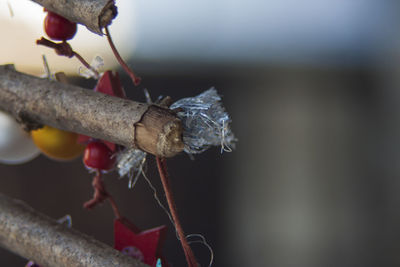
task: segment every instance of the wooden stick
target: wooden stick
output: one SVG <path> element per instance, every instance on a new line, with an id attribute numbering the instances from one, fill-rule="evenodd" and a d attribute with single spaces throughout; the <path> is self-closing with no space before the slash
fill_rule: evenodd
<path id="1" fill-rule="evenodd" d="M 15 71 L 10 65 L 0 66 L 0 110 L 6 111 L 26 125 L 33 124 L 36 128 L 38 124 L 47 125 L 64 130 L 86 135 L 128 147 L 135 147 L 160 157 L 172 157 L 183 150 L 182 131 L 182 126 L 181 122 L 172 111 L 164 107 L 146 104 L 115 97 L 74 86 L 32 76 Z"/>
<path id="2" fill-rule="evenodd" d="M 137 260 L 125 255 L 102 243 L 84 234 L 69 228 L 44 215 L 37 212 L 21 201 L 10 198 L 0 193 L 0 246 L 36 263 L 42 266 L 53 267 L 109 267 L 113 266 L 128 267 L 150 267 Z"/>
<path id="3" fill-rule="evenodd" d="M 69 1 L 61 0 L 31 0 L 39 4 L 48 10 L 58 14 L 66 18 L 71 21 L 85 25 L 89 30 L 100 35 L 103 35 L 102 29 L 106 26 L 110 25 L 112 21 L 117 15 L 117 9 L 115 5 L 113 0 L 67 0 Z"/>

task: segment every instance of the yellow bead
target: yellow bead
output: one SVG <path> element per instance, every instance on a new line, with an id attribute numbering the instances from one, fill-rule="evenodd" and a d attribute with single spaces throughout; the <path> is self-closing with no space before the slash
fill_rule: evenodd
<path id="1" fill-rule="evenodd" d="M 60 160 L 69 160 L 73 159 L 77 157 L 82 153 L 84 149 L 83 145 L 77 143 L 78 134 L 61 130 L 49 126 L 45 126 L 42 128 L 37 130 L 31 131 L 31 135 L 33 140 L 36 145 L 41 151 L 42 153 L 50 158 Z"/>

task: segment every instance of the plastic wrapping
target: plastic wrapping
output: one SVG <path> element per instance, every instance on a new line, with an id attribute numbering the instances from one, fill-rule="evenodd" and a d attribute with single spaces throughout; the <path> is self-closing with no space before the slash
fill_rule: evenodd
<path id="1" fill-rule="evenodd" d="M 78 74 L 83 77 L 88 79 L 91 78 L 97 79 L 99 78 L 92 70 L 87 68 L 84 66 L 79 66 L 78 70 Z M 104 65 L 104 61 L 101 56 L 95 56 L 92 60 L 90 64 L 90 65 L 92 68 L 100 73 L 102 68 Z"/>
<path id="2" fill-rule="evenodd" d="M 142 151 L 138 149 L 130 148 L 125 150 L 118 154 L 117 159 L 117 169 L 120 177 L 129 176 L 129 185 L 128 183 L 129 188 L 133 188 L 137 180 L 142 173 L 146 160 L 147 153 Z"/>
<path id="3" fill-rule="evenodd" d="M 231 119 L 221 102 L 221 98 L 218 94 L 215 88 L 211 88 L 195 97 L 184 98 L 173 103 L 170 108 L 179 110 L 177 115 L 182 121 L 184 129 L 183 136 L 183 140 L 185 145 L 184 150 L 186 153 L 193 154 L 201 153 L 212 146 L 221 146 L 221 152 L 225 151 L 230 152 L 235 146 L 236 139 L 230 128 Z"/>

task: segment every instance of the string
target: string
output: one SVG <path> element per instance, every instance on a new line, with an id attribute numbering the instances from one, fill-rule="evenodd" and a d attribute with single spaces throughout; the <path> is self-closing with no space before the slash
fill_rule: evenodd
<path id="1" fill-rule="evenodd" d="M 155 187 L 154 187 L 149 179 L 142 170 L 142 174 L 145 179 L 147 182 L 150 188 L 151 188 L 153 192 L 153 196 L 158 204 L 163 210 L 167 215 L 170 221 L 173 225 L 176 231 L 176 229 L 175 224 L 171 215 L 167 208 L 163 205 L 157 194 L 157 191 Z M 177 236 L 177 237 L 179 241 L 179 237 Z M 176 236 L 177 234 L 176 232 Z"/>
<path id="2" fill-rule="evenodd" d="M 95 177 L 93 178 L 92 185 L 94 189 L 94 194 L 92 198 L 88 201 L 84 203 L 84 208 L 88 209 L 92 209 L 97 205 L 103 202 L 108 199 L 110 203 L 114 213 L 114 214 L 117 220 L 121 218 L 121 214 L 112 196 L 107 192 L 104 184 L 101 178 L 101 171 L 97 169 Z"/>
<path id="3" fill-rule="evenodd" d="M 197 267 L 199 266 L 195 257 L 188 243 L 179 219 L 174 199 L 170 185 L 169 177 L 166 166 L 166 162 L 164 158 L 156 157 L 157 165 L 159 173 L 166 197 L 167 201 L 178 235 L 187 261 L 188 267 Z"/>
<path id="4" fill-rule="evenodd" d="M 133 82 L 135 86 L 139 85 L 141 78 L 135 75 L 135 74 L 131 68 L 127 65 L 120 55 L 113 42 L 109 31 L 108 27 L 105 27 L 106 35 L 107 39 L 109 43 L 113 53 L 119 63 L 125 71 L 129 75 Z"/>
<path id="5" fill-rule="evenodd" d="M 158 196 L 156 188 L 153 185 L 150 180 L 142 169 L 141 168 L 141 173 L 144 178 L 153 192 L 153 196 L 157 203 L 167 215 L 169 219 L 175 230 L 176 237 L 179 241 L 180 240 L 177 229 L 171 214 L 167 209 Z M 191 238 L 196 237 L 200 238 L 200 240 L 196 240 L 188 241 L 188 243 L 188 244 L 199 243 L 205 246 L 206 246 L 210 253 L 210 261 L 208 266 L 211 267 L 214 260 L 214 253 L 212 248 L 207 242 L 205 238 L 202 234 L 190 234 L 186 235 L 186 237 L 187 241 Z"/>
<path id="6" fill-rule="evenodd" d="M 208 266 L 211 267 L 214 260 L 214 253 L 212 248 L 207 242 L 205 238 L 202 234 L 190 234 L 185 237 L 188 239 L 188 240 L 193 237 L 197 237 L 201 239 L 202 240 L 196 240 L 188 241 L 189 244 L 195 243 L 199 243 L 207 247 L 210 252 L 210 261 Z"/>

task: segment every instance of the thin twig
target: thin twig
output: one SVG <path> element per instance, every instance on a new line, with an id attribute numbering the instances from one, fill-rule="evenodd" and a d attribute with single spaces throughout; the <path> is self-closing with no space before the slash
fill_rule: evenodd
<path id="1" fill-rule="evenodd" d="M 170 184 L 169 177 L 167 170 L 166 163 L 165 159 L 160 158 L 156 156 L 157 165 L 160 177 L 162 182 L 166 197 L 167 201 L 174 223 L 177 232 L 187 261 L 188 267 L 198 267 L 199 265 L 193 253 L 189 244 L 188 243 L 182 227 L 178 216 L 176 207 L 172 191 Z"/>
<path id="2" fill-rule="evenodd" d="M 82 56 L 72 49 L 68 42 L 65 41 L 58 43 L 53 42 L 43 37 L 42 38 L 37 40 L 36 43 L 38 45 L 42 45 L 51 48 L 53 48 L 57 54 L 61 56 L 65 56 L 70 58 L 75 56 L 84 66 L 94 73 L 96 79 L 100 78 L 99 77 L 99 74 L 97 70 L 92 67 Z"/>
<path id="3" fill-rule="evenodd" d="M 107 26 L 105 28 L 107 39 L 114 54 L 117 60 L 123 68 L 128 75 L 129 75 L 133 82 L 135 86 L 139 85 L 141 78 L 136 75 L 135 74 L 131 68 L 127 65 L 120 55 L 113 42 L 109 31 Z"/>

